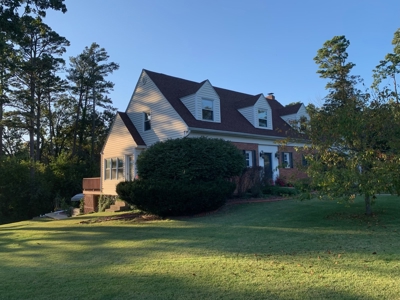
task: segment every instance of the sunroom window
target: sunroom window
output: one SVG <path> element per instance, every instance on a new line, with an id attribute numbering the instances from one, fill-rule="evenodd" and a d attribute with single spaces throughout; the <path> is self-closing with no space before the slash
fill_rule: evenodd
<path id="1" fill-rule="evenodd" d="M 104 179 L 107 180 L 120 180 L 125 178 L 124 173 L 124 160 L 121 156 L 117 158 L 113 158 L 105 159 L 105 168 Z"/>

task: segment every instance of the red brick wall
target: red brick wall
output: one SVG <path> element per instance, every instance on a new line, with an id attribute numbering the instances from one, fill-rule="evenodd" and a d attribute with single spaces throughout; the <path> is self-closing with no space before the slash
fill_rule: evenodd
<path id="1" fill-rule="evenodd" d="M 235 142 L 231 142 L 240 150 L 245 150 L 250 151 L 255 150 L 256 152 L 256 164 L 258 167 L 259 163 L 258 146 L 258 144 L 250 143 L 245 143 Z"/>
<path id="2" fill-rule="evenodd" d="M 292 153 L 293 163 L 293 168 L 279 168 L 279 176 L 287 181 L 292 181 L 293 182 L 297 180 L 297 179 L 306 178 L 308 177 L 306 173 L 302 170 L 302 153 L 298 151 L 295 150 L 294 147 L 290 146 L 282 146 L 280 147 L 279 148 L 279 165 L 282 166 L 282 157 L 281 153 L 284 152 L 290 152 Z"/>
<path id="3" fill-rule="evenodd" d="M 85 194 L 84 197 L 84 213 L 96 212 L 98 209 L 98 203 L 99 195 L 87 194 Z"/>

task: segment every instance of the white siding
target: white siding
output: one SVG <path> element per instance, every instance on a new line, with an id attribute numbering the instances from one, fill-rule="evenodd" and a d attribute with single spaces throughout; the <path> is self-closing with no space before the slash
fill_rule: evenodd
<path id="1" fill-rule="evenodd" d="M 305 106 L 303 105 L 305 104 L 302 104 L 297 113 L 297 119 L 299 119 L 304 116 L 305 117 L 308 119 L 310 119 L 310 118 L 308 114 Z"/>
<path id="2" fill-rule="evenodd" d="M 214 89 L 208 79 L 196 93 L 196 98 L 197 106 L 196 104 L 197 109 L 196 118 L 198 120 L 202 120 L 202 99 L 204 99 L 213 100 L 214 122 L 221 123 L 220 102 L 219 96 L 218 95 Z"/>
<path id="3" fill-rule="evenodd" d="M 263 129 L 267 129 L 271 130 L 273 129 L 272 118 L 272 111 L 267 101 L 263 95 L 260 96 L 260 97 L 254 105 L 249 107 L 238 109 L 238 110 L 254 127 Z M 267 111 L 267 127 L 259 127 L 258 118 L 258 109 L 262 109 Z"/>
<path id="4" fill-rule="evenodd" d="M 182 119 L 170 104 L 147 74 L 143 71 L 126 111 L 132 122 L 142 137 L 147 146 L 149 146 L 159 141 L 184 137 L 183 136 L 187 130 L 187 126 Z M 149 111 L 151 112 L 151 130 L 144 131 L 144 113 Z"/>
<path id="5" fill-rule="evenodd" d="M 290 122 L 297 119 L 297 114 L 291 114 L 289 115 L 281 116 L 282 119 L 289 124 L 292 123 Z"/>
<path id="6" fill-rule="evenodd" d="M 254 120 L 255 120 L 254 112 L 254 107 L 250 106 L 252 107 L 248 107 L 239 109 L 238 110 L 253 126 L 255 126 Z"/>
<path id="7" fill-rule="evenodd" d="M 291 124 L 291 122 L 300 120 L 301 117 L 306 117 L 307 119 L 311 119 L 310 118 L 307 112 L 306 108 L 303 103 L 297 112 L 298 113 L 282 116 L 281 117 L 282 119 L 289 124 Z"/>
<path id="8" fill-rule="evenodd" d="M 194 94 L 181 98 L 181 100 L 183 103 L 188 109 L 195 118 L 196 118 L 196 94 Z"/>
<path id="9" fill-rule="evenodd" d="M 112 195 L 116 195 L 115 189 L 116 185 L 122 180 L 104 180 L 105 169 L 104 160 L 109 158 L 113 158 L 122 157 L 125 159 L 125 155 L 133 155 L 135 150 L 137 146 L 128 130 L 118 114 L 113 124 L 109 135 L 103 150 L 101 164 L 101 185 L 103 194 Z M 125 167 L 127 167 L 125 162 Z"/>

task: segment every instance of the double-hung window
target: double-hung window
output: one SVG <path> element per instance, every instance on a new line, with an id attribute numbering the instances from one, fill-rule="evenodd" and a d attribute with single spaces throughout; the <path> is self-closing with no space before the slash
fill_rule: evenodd
<path id="1" fill-rule="evenodd" d="M 111 179 L 111 159 L 106 159 L 105 162 L 105 179 Z"/>
<path id="2" fill-rule="evenodd" d="M 252 151 L 245 151 L 245 157 L 246 163 L 246 167 L 252 167 L 253 165 L 253 156 L 252 158 L 253 154 Z"/>
<path id="3" fill-rule="evenodd" d="M 293 160 L 292 153 L 290 152 L 282 152 L 282 167 L 285 168 L 293 168 Z"/>
<path id="4" fill-rule="evenodd" d="M 202 119 L 205 120 L 213 121 L 214 119 L 214 108 L 213 101 L 211 100 L 206 99 L 202 99 Z"/>
<path id="5" fill-rule="evenodd" d="M 261 127 L 266 128 L 268 126 L 267 119 L 267 110 L 265 109 L 258 109 L 258 126 Z"/>
<path id="6" fill-rule="evenodd" d="M 144 131 L 147 131 L 151 129 L 151 112 L 144 112 Z"/>
<path id="7" fill-rule="evenodd" d="M 107 180 L 120 180 L 125 178 L 124 173 L 124 160 L 121 156 L 117 158 L 113 158 L 105 159 L 105 168 L 104 179 Z"/>
<path id="8" fill-rule="evenodd" d="M 256 165 L 256 161 L 255 150 L 243 150 L 243 154 L 245 158 L 246 167 L 252 167 Z"/>

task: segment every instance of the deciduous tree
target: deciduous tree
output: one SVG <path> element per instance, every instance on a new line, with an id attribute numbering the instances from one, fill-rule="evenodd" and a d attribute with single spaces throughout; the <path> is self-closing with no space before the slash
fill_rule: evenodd
<path id="1" fill-rule="evenodd" d="M 395 111 L 393 106 L 384 99 L 380 98 L 371 98 L 370 94 L 360 91 L 357 87 L 361 81 L 359 77 L 351 74 L 352 68 L 356 65 L 347 61 L 348 56 L 347 49 L 350 43 L 344 36 L 336 36 L 324 44 L 314 59 L 319 66 L 320 77 L 328 80 L 326 87 L 328 94 L 322 107 L 309 106 L 310 120 L 304 130 L 310 141 L 307 158 L 309 163 L 308 172 L 318 189 L 320 196 L 326 196 L 330 198 L 351 200 L 357 195 L 364 195 L 366 214 L 372 215 L 371 202 L 379 192 L 393 192 L 396 188 L 395 179 L 397 175 L 391 165 L 398 162 L 397 144 L 392 142 L 396 127 L 386 121 L 395 119 Z"/>

